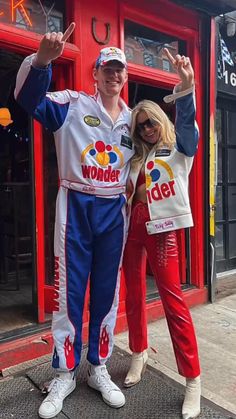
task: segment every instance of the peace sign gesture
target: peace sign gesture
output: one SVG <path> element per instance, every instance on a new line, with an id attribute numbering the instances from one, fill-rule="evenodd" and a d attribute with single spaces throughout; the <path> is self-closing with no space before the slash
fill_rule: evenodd
<path id="1" fill-rule="evenodd" d="M 181 84 L 182 90 L 186 90 L 193 86 L 194 82 L 194 71 L 191 64 L 190 58 L 185 56 L 180 56 L 178 53 L 175 58 L 172 55 L 167 48 L 164 48 L 164 51 L 167 57 L 173 66 L 177 71 L 181 79 Z"/>
<path id="2" fill-rule="evenodd" d="M 40 43 L 38 51 L 34 61 L 34 65 L 40 67 L 44 67 L 48 65 L 52 61 L 59 57 L 62 53 L 64 49 L 65 44 L 67 40 L 75 29 L 75 24 L 76 23 L 72 22 L 63 34 L 62 32 L 58 32 L 46 33 L 43 37 Z"/>

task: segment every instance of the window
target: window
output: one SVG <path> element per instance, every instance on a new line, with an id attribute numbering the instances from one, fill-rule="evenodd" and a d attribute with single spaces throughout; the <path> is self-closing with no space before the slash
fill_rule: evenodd
<path id="1" fill-rule="evenodd" d="M 171 73 L 175 73 L 175 70 L 163 52 L 164 47 L 168 48 L 172 55 L 181 54 L 181 55 L 186 54 L 186 42 L 179 39 L 174 36 L 169 35 L 138 24 L 127 20 L 125 22 L 125 53 L 128 61 L 137 64 L 159 69 Z"/>
<path id="2" fill-rule="evenodd" d="M 57 32 L 60 31 L 64 32 L 65 0 L 57 0 L 56 2 L 52 0 L 0 0 L 0 23 L 4 23 L 12 25 L 18 28 L 42 34 L 53 31 Z"/>

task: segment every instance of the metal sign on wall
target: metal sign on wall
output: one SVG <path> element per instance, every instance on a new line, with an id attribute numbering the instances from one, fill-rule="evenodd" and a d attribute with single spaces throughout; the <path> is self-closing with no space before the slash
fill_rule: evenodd
<path id="1" fill-rule="evenodd" d="M 231 94 L 236 96 L 236 41 L 235 37 L 227 37 L 227 35 L 219 32 L 218 41 L 217 69 L 217 90 L 222 92 Z"/>

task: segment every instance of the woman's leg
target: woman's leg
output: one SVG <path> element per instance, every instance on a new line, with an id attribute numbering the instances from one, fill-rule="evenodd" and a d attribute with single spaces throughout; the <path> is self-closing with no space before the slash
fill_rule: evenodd
<path id="1" fill-rule="evenodd" d="M 146 244 L 150 265 L 155 277 L 163 305 L 170 333 L 174 350 L 179 373 L 185 377 L 192 379 L 198 377 L 200 372 L 197 343 L 191 316 L 189 310 L 184 301 L 180 284 L 177 239 L 175 232 L 167 232 L 149 236 L 147 240 Z"/>
<path id="2" fill-rule="evenodd" d="M 123 262 L 123 270 L 126 287 L 126 310 L 129 332 L 129 347 L 132 352 L 139 353 L 147 349 L 147 330 L 146 307 L 146 253 L 142 243 L 145 225 L 142 219 L 143 209 L 144 205 L 141 203 L 137 203 L 132 210 L 130 226 L 127 242 L 125 248 Z"/>
<path id="3" fill-rule="evenodd" d="M 145 222 L 148 216 L 147 206 L 142 203 L 136 203 L 132 211 L 132 214 L 129 233 L 124 255 L 123 268 L 127 291 L 126 296 L 126 311 L 129 330 L 129 344 L 132 354 L 130 367 L 124 382 L 124 387 L 131 387 L 140 381 L 148 360 L 148 355 L 146 350 L 148 345 L 147 338 L 146 300 L 146 253 L 143 246 L 143 242 L 145 233 Z"/>

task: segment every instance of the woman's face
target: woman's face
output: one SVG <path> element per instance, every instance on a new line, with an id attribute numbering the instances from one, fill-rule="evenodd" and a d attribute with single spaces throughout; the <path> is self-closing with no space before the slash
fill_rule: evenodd
<path id="1" fill-rule="evenodd" d="M 154 121 L 150 118 L 148 116 L 146 112 L 144 111 L 140 111 L 137 116 L 136 121 L 136 127 L 143 141 L 150 144 L 155 144 L 159 141 L 160 135 L 160 128 L 159 124 Z"/>

